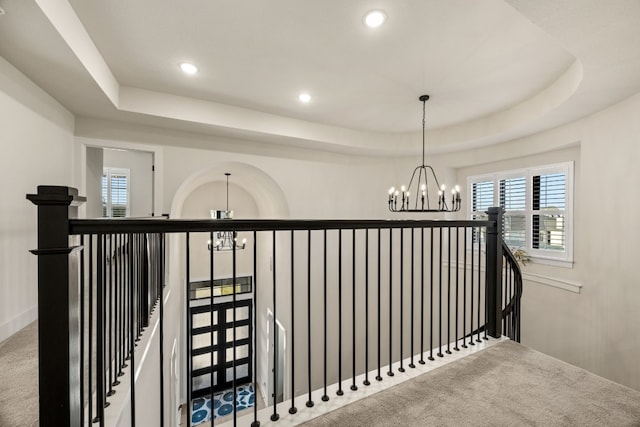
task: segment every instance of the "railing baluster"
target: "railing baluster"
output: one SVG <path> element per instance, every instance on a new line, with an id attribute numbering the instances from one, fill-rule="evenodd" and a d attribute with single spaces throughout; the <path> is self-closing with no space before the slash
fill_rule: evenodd
<path id="1" fill-rule="evenodd" d="M 392 347 L 393 329 L 393 228 L 389 228 L 389 370 L 387 373 L 388 376 L 394 376 L 392 365 L 393 361 L 392 355 L 393 345 Z"/>
<path id="2" fill-rule="evenodd" d="M 112 385 L 115 387 L 121 383 L 118 379 L 119 363 L 119 339 L 121 334 L 120 331 L 119 317 L 120 309 L 119 298 L 120 294 L 119 290 L 120 282 L 120 266 L 121 262 L 118 256 L 118 241 L 119 235 L 114 233 L 113 238 L 113 247 L 111 252 L 113 263 L 113 271 L 114 280 L 113 290 L 114 294 L 113 301 L 114 299 L 113 324 L 114 328 L 113 339 L 114 339 L 113 346 L 113 368 L 113 380 Z"/>
<path id="3" fill-rule="evenodd" d="M 400 228 L 400 267 L 399 265 L 400 273 L 400 317 L 399 321 L 400 341 L 399 353 L 400 365 L 398 369 L 399 372 L 405 372 L 403 365 L 403 347 L 404 343 L 403 338 L 404 333 L 403 328 L 403 320 L 404 314 L 403 310 L 404 296 L 404 275 L 403 277 L 404 269 L 404 228 Z"/>
<path id="4" fill-rule="evenodd" d="M 165 426 L 164 419 L 164 300 L 163 296 L 164 282 L 164 233 L 160 237 L 160 249 L 159 247 L 160 259 L 158 277 L 159 282 L 157 284 L 159 287 L 158 291 L 160 308 L 159 309 L 159 341 L 160 387 L 160 425 Z"/>
<path id="5" fill-rule="evenodd" d="M 365 299 L 365 378 L 363 382 L 364 386 L 369 386 L 370 383 L 368 375 L 369 371 L 369 229 L 365 229 Z"/>
<path id="6" fill-rule="evenodd" d="M 424 227 L 421 227 L 421 256 L 420 260 L 421 278 L 420 314 L 420 338 L 421 356 L 419 362 L 421 364 L 425 364 L 424 355 L 424 338 L 425 334 L 424 329 L 425 322 L 424 321 L 425 288 L 425 283 L 424 266 L 425 262 L 424 235 L 425 230 Z"/>
<path id="7" fill-rule="evenodd" d="M 458 326 L 459 316 L 459 227 L 456 228 L 455 262 L 456 267 L 455 268 L 456 273 L 455 278 L 455 344 L 454 351 L 459 351 L 460 350 L 458 346 L 459 338 L 459 330 Z"/>
<path id="8" fill-rule="evenodd" d="M 257 367 L 257 353 L 258 349 L 257 344 L 257 309 L 258 305 L 257 278 L 257 248 L 258 244 L 257 237 L 257 233 L 254 229 L 253 234 L 253 300 L 254 304 L 253 309 L 254 313 L 253 320 L 253 377 L 254 395 L 255 393 L 254 402 L 254 418 L 251 427 L 259 427 L 260 423 L 257 417 L 258 411 L 257 396 L 258 392 Z M 212 417 L 212 426 L 213 424 L 213 415 Z M 211 343 L 213 346 L 213 341 Z"/>
<path id="9" fill-rule="evenodd" d="M 210 337 L 210 364 L 209 381 L 210 379 L 209 395 L 212 409 L 211 416 L 211 421 L 212 427 L 215 423 L 214 404 L 214 393 L 215 385 L 214 370 L 215 362 L 214 364 L 215 350 L 214 352 L 216 331 L 214 327 L 214 284 L 215 276 L 214 253 L 214 234 L 212 230 L 209 235 L 209 240 L 211 243 L 209 247 L 209 266 L 210 278 L 209 282 L 210 288 L 209 309 Z M 222 344 L 223 352 L 225 349 L 226 342 Z M 218 339 L 218 353 L 221 344 Z M 223 365 L 223 370 L 226 376 L 226 369 Z M 189 415 L 189 420 L 191 419 L 191 415 Z M 218 378 L 219 382 L 223 381 Z M 188 317 L 192 317 L 190 313 Z"/>
<path id="10" fill-rule="evenodd" d="M 190 302 L 190 233 L 186 231 L 185 238 L 185 254 L 186 258 L 185 263 L 185 297 L 186 329 L 185 333 L 186 349 L 186 360 L 187 384 L 186 407 L 187 420 L 190 422 L 192 415 L 192 391 L 193 387 L 192 378 L 192 321 L 189 300 Z M 131 326 L 131 335 L 135 329 Z M 131 294 L 131 299 L 133 302 L 133 294 Z M 133 350 L 133 335 L 132 337 L 132 348 Z"/>
<path id="11" fill-rule="evenodd" d="M 274 392 L 273 397 L 273 413 L 270 417 L 272 421 L 276 421 L 280 418 L 277 412 L 277 398 L 278 394 L 277 389 L 277 371 L 278 349 L 278 345 L 276 345 L 277 339 L 276 337 L 278 333 L 277 322 L 277 285 L 276 266 L 277 268 L 276 259 L 276 231 L 273 229 L 272 236 L 272 250 L 273 266 L 272 270 L 273 290 L 273 355 L 274 353 L 273 362 L 273 388 Z"/>
<path id="12" fill-rule="evenodd" d="M 124 301 L 125 307 L 124 314 L 125 328 L 124 328 L 126 336 L 124 341 L 125 345 L 125 363 L 123 363 L 123 368 L 127 367 L 126 361 L 130 359 L 131 352 L 129 335 L 130 329 L 130 312 L 129 307 L 131 303 L 129 289 L 132 285 L 131 280 L 131 270 L 132 268 L 130 254 L 130 250 L 131 234 L 126 234 L 126 243 L 123 249 L 125 252 L 126 265 L 125 272 L 125 290 L 124 294 L 125 302 Z"/>
<path id="13" fill-rule="evenodd" d="M 439 357 L 443 357 L 442 350 L 442 253 L 442 249 L 443 232 L 441 226 L 439 229 L 439 246 L 438 267 L 439 291 L 438 289 L 439 303 L 439 320 L 438 329 L 439 345 L 439 349 L 437 355 Z M 432 254 L 432 263 L 433 261 L 433 252 Z"/>
<path id="14" fill-rule="evenodd" d="M 88 276 L 89 280 L 88 293 L 89 310 L 88 319 L 89 328 L 88 333 L 88 422 L 91 423 L 98 421 L 93 419 L 93 338 L 93 291 L 94 287 L 93 270 L 94 263 L 93 258 L 93 235 L 89 235 L 89 271 Z"/>
<path id="15" fill-rule="evenodd" d="M 104 427 L 105 389 L 104 343 L 104 298 L 105 294 L 104 273 L 104 240 L 102 235 L 98 235 L 97 250 L 97 323 L 96 329 L 97 333 L 96 344 L 97 344 L 96 355 L 97 359 L 96 364 L 96 408 L 97 416 L 100 427 Z"/>
<path id="16" fill-rule="evenodd" d="M 470 273 L 470 331 L 469 335 L 470 339 L 469 344 L 474 346 L 473 336 L 474 326 L 473 328 L 474 320 L 474 262 L 474 236 L 478 241 L 480 238 L 479 232 L 476 227 L 471 227 L 472 233 L 471 250 L 470 259 L 471 257 Z"/>
<path id="17" fill-rule="evenodd" d="M 233 422 L 234 426 L 237 426 L 237 379 L 237 368 L 236 364 L 237 356 L 237 348 L 236 344 L 237 340 L 237 323 L 236 319 L 237 303 L 237 288 L 236 284 L 237 280 L 237 251 L 233 245 L 232 256 L 232 322 L 233 328 L 232 332 L 233 342 L 233 351 L 232 349 L 233 357 L 232 365 L 233 377 L 232 383 L 233 391 Z M 225 353 L 226 351 L 226 338 L 225 340 Z M 235 240 L 231 242 L 235 246 Z M 292 337 L 293 339 L 293 332 Z"/>
<path id="18" fill-rule="evenodd" d="M 427 360 L 433 361 L 435 360 L 433 356 L 433 318 L 433 299 L 434 277 L 433 278 L 434 271 L 434 267 L 433 263 L 434 255 L 434 234 L 433 229 L 429 229 L 430 235 L 430 310 L 429 308 L 430 316 L 430 354 Z M 423 245 L 423 251 L 424 249 L 424 243 Z"/>
<path id="19" fill-rule="evenodd" d="M 464 227 L 463 230 L 464 245 L 463 248 L 463 286 L 463 319 L 462 323 L 463 327 L 462 338 L 462 348 L 468 348 L 466 342 L 466 317 L 467 295 L 467 251 L 468 231 L 468 227 Z"/>
<path id="20" fill-rule="evenodd" d="M 321 399 L 326 402 L 329 398 L 327 391 L 327 231 L 325 228 L 323 231 L 323 326 L 323 369 L 324 389 L 324 393 Z"/>
<path id="21" fill-rule="evenodd" d="M 295 405 L 295 322 L 295 312 L 294 289 L 295 289 L 294 268 L 295 263 L 294 256 L 295 251 L 294 248 L 294 231 L 291 229 L 291 338 L 291 406 L 289 409 L 289 414 L 294 414 L 298 411 Z"/>
<path id="22" fill-rule="evenodd" d="M 125 236 L 124 234 L 119 234 L 119 249 L 118 247 L 120 264 L 119 279 L 119 326 L 120 335 L 119 338 L 119 352 L 120 354 L 118 368 L 118 377 L 122 377 L 124 374 L 123 369 L 125 366 L 125 333 L 125 283 L 126 261 L 124 257 L 125 252 L 123 246 L 124 246 Z"/>
<path id="23" fill-rule="evenodd" d="M 108 334 L 108 384 L 109 390 L 106 396 L 111 396 L 116 393 L 113 389 L 113 383 L 114 379 L 113 376 L 114 372 L 113 367 L 113 359 L 112 346 L 114 328 L 113 325 L 113 278 L 114 273 L 112 244 L 113 242 L 113 234 L 108 234 L 108 252 L 106 258 L 108 262 L 108 291 L 109 299 L 108 320 L 107 324 L 109 333 Z"/>
<path id="24" fill-rule="evenodd" d="M 80 241 L 81 251 L 79 256 L 80 260 L 80 325 L 79 329 L 80 339 L 79 365 L 80 369 L 80 397 L 81 401 L 80 420 L 80 426 L 84 425 L 84 401 L 85 397 L 84 393 L 85 391 L 84 387 L 85 377 L 85 360 L 84 356 L 85 346 L 85 297 L 85 258 L 86 254 L 84 244 L 85 235 L 80 235 Z"/>
<path id="25" fill-rule="evenodd" d="M 129 297 L 130 301 L 129 308 L 130 314 L 129 335 L 131 356 L 130 359 L 130 390 L 131 396 L 130 400 L 131 404 L 131 426 L 135 427 L 136 421 L 135 394 L 135 356 L 134 351 L 135 347 L 134 324 L 134 308 L 133 304 L 134 298 L 134 274 L 135 274 L 133 265 L 134 259 L 134 255 L 133 250 L 135 237 L 132 233 L 129 238 L 129 251 L 130 277 Z M 187 392 L 190 400 L 190 388 Z M 190 418 L 190 411 L 188 411 L 189 416 Z M 188 387 L 191 387 L 190 382 Z"/>
<path id="26" fill-rule="evenodd" d="M 411 355 L 409 367 L 411 368 L 415 368 L 414 359 L 414 324 L 415 322 L 414 315 L 414 257 L 415 229 L 411 227 L 411 288 L 410 295 L 411 305 L 410 312 L 411 324 L 410 328 L 411 340 L 410 353 Z"/>
<path id="27" fill-rule="evenodd" d="M 477 303 L 477 324 L 478 326 L 476 343 L 481 343 L 480 331 L 480 327 L 481 309 L 480 311 L 481 303 L 481 255 L 482 254 L 481 247 L 481 240 L 478 243 L 478 275 L 477 280 L 478 284 Z M 487 313 L 486 306 L 485 308 L 485 314 Z M 486 297 L 485 300 L 486 303 Z M 486 321 L 485 324 L 486 326 Z"/>
<path id="28" fill-rule="evenodd" d="M 450 345 L 451 340 L 450 335 L 451 329 L 450 325 L 451 319 L 451 262 L 451 228 L 447 226 L 447 258 L 447 321 L 447 348 L 446 353 L 450 355 L 451 354 Z"/>
<path id="29" fill-rule="evenodd" d="M 311 231 L 310 228 L 307 232 L 307 352 L 308 362 L 307 366 L 308 380 L 308 399 L 305 405 L 309 408 L 314 406 L 314 403 L 312 399 L 312 379 L 311 375 L 312 369 L 311 370 L 312 365 L 311 356 L 312 352 L 311 339 Z"/>
<path id="30" fill-rule="evenodd" d="M 352 229 L 352 376 L 353 378 L 351 387 L 351 391 L 355 391 L 359 388 L 356 385 L 356 233 L 355 229 Z"/>
<path id="31" fill-rule="evenodd" d="M 342 388 L 342 317 L 342 277 L 343 273 L 342 258 L 342 229 L 338 229 L 338 234 L 338 308 L 338 389 L 336 393 L 339 397 L 344 394 Z"/>
<path id="32" fill-rule="evenodd" d="M 382 381 L 381 372 L 381 307 L 381 230 L 382 229 L 378 228 L 378 237 L 377 241 L 378 245 L 377 258 L 377 277 L 378 281 L 377 286 L 377 338 L 378 336 L 377 345 L 377 362 L 378 366 L 376 380 L 378 381 Z"/>
<path id="33" fill-rule="evenodd" d="M 113 379 L 112 386 L 115 387 L 121 383 L 118 379 L 119 365 L 119 346 L 120 330 L 119 319 L 120 307 L 119 303 L 120 289 L 120 264 L 121 262 L 118 256 L 118 234 L 113 234 L 113 246 L 111 251 L 113 270 L 113 305 L 114 303 L 113 312 L 113 360 L 112 364 L 113 372 Z"/>

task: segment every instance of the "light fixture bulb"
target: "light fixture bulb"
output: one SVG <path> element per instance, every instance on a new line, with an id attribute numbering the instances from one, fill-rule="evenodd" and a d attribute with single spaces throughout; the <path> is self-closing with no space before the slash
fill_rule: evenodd
<path id="1" fill-rule="evenodd" d="M 426 184 L 422 184 L 421 186 L 421 190 L 424 191 L 426 190 Z"/>
<path id="2" fill-rule="evenodd" d="M 406 188 L 403 184 L 401 187 L 401 191 L 404 192 L 406 191 Z"/>
<path id="3" fill-rule="evenodd" d="M 399 193 L 396 189 L 395 194 L 396 197 L 397 195 L 398 197 Z"/>
<path id="4" fill-rule="evenodd" d="M 454 196 L 456 193 L 455 187 L 454 189 L 453 187 L 451 191 Z"/>
<path id="5" fill-rule="evenodd" d="M 298 97 L 299 100 L 303 103 L 309 103 L 311 99 L 311 96 L 307 93 L 301 93 Z"/>
<path id="6" fill-rule="evenodd" d="M 444 192 L 446 188 L 445 184 L 442 184 L 441 186 L 441 190 Z"/>
<path id="7" fill-rule="evenodd" d="M 179 65 L 182 71 L 187 74 L 189 75 L 193 75 L 197 73 L 198 72 L 198 68 L 193 64 L 189 63 L 180 63 Z"/>
<path id="8" fill-rule="evenodd" d="M 459 185 L 456 185 L 455 188 L 456 192 L 460 192 L 460 188 Z"/>
<path id="9" fill-rule="evenodd" d="M 247 240 L 245 237 L 242 241 L 243 246 L 246 242 Z"/>
<path id="10" fill-rule="evenodd" d="M 364 21 L 365 25 L 370 28 L 376 28 L 382 25 L 386 20 L 386 14 L 381 10 L 371 10 L 365 14 Z"/>
<path id="11" fill-rule="evenodd" d="M 395 189 L 396 188 L 392 187 L 389 189 L 389 195 L 392 195 L 394 193 Z"/>

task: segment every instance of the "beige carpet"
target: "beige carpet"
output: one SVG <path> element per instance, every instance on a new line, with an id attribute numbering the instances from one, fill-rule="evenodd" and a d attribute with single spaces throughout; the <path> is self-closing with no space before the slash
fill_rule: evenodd
<path id="1" fill-rule="evenodd" d="M 29 325 L 0 344 L 0 427 L 27 427 L 38 426 L 38 407 L 39 403 L 38 394 L 38 332 L 37 321 Z"/>
<path id="2" fill-rule="evenodd" d="M 506 341 L 394 387 L 303 424 L 307 427 L 334 426 L 348 427 L 357 426 L 640 426 L 640 393 L 513 342 Z"/>

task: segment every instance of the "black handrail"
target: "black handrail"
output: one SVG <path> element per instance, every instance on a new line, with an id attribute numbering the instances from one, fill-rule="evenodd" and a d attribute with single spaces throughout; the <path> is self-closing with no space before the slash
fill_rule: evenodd
<path id="1" fill-rule="evenodd" d="M 222 220 L 211 219 L 203 220 L 169 219 L 162 221 L 123 218 L 119 219 L 69 219 L 69 234 L 73 235 L 92 234 L 141 233 L 171 233 L 225 231 L 280 231 L 303 230 L 341 230 L 364 229 L 433 228 L 466 227 L 488 227 L 494 225 L 493 221 L 479 220 L 362 220 L 358 219 L 348 220 L 328 220 L 272 219 L 250 220 L 246 219 Z"/>

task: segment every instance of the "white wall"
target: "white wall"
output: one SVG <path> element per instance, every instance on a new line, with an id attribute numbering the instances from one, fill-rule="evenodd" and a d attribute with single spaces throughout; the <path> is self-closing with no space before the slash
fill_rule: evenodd
<path id="1" fill-rule="evenodd" d="M 2 198 L 0 205 L 0 342 L 35 319 L 37 315 L 37 258 L 27 251 L 37 247 L 36 225 L 37 221 L 37 208 L 25 199 L 26 193 L 36 193 L 38 185 L 72 185 L 73 139 L 74 118 L 69 112 L 12 66 L 0 57 L 0 128 L 2 132 L 2 154 L 0 158 L 0 168 L 3 177 L 0 181 L 0 194 Z"/>
<path id="2" fill-rule="evenodd" d="M 141 217 L 150 216 L 153 211 L 153 154 L 149 152 L 130 150 L 113 149 L 105 148 L 103 166 L 108 167 L 125 168 L 130 170 L 130 211 L 129 216 L 134 217 Z M 87 186 L 89 177 L 87 174 Z"/>
<path id="3" fill-rule="evenodd" d="M 575 161 L 574 216 L 574 267 L 570 268 L 531 264 L 524 267 L 524 272 L 547 276 L 562 281 L 583 284 L 579 294 L 525 279 L 522 306 L 522 342 L 536 349 L 633 388 L 640 389 L 640 373 L 637 362 L 640 358 L 640 279 L 635 248 L 640 233 L 636 213 L 640 206 L 640 193 L 634 188 L 640 180 L 640 170 L 637 164 L 640 157 L 640 93 L 621 103 L 590 117 L 549 131 L 482 150 L 473 150 L 448 156 L 447 161 L 460 167 L 459 178 L 463 183 L 469 175 L 571 160 Z"/>
<path id="4" fill-rule="evenodd" d="M 87 200 L 85 204 L 86 214 L 86 218 L 98 218 L 102 217 L 102 182 L 104 158 L 104 149 L 97 147 L 87 147 L 86 152 L 86 190 L 84 194 Z"/>

